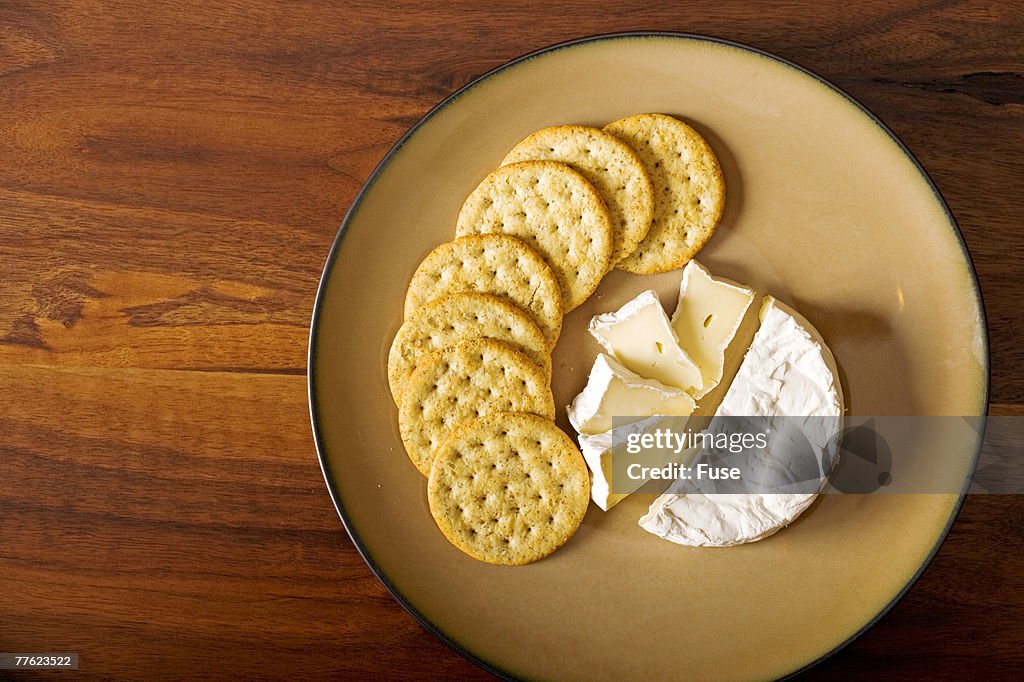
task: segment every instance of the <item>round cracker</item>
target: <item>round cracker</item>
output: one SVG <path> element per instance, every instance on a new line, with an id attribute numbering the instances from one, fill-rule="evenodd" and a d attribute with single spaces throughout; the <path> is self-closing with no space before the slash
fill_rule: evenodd
<path id="1" fill-rule="evenodd" d="M 604 129 L 630 146 L 643 161 L 654 188 L 655 202 L 653 220 L 648 234 L 632 254 L 617 264 L 616 268 L 639 274 L 654 274 L 682 267 L 699 251 L 712 235 L 722 215 L 725 201 L 725 187 L 723 175 L 718 161 L 709 145 L 693 128 L 675 118 L 660 114 L 638 114 L 610 123 Z"/>
<path id="2" fill-rule="evenodd" d="M 516 306 L 492 295 L 465 292 L 443 296 L 420 307 L 401 327 L 394 338 L 388 357 L 388 377 L 391 393 L 397 405 L 401 405 L 401 396 L 408 380 L 420 360 L 428 354 L 468 339 L 482 337 L 491 338 L 508 343 L 525 354 L 544 371 L 549 380 L 551 375 L 551 359 L 547 341 L 542 331 L 528 314 Z"/>
<path id="3" fill-rule="evenodd" d="M 425 303 L 448 294 L 468 291 L 492 294 L 510 302 L 529 313 L 544 333 L 550 347 L 554 347 L 561 330 L 563 307 L 559 284 L 554 272 L 542 257 L 524 242 L 511 236 L 495 234 L 491 235 L 471 235 L 437 246 L 420 264 L 411 279 L 405 301 L 404 316 L 407 320 Z"/>
<path id="4" fill-rule="evenodd" d="M 611 260 L 613 266 L 635 250 L 650 228 L 654 207 L 653 189 L 647 173 L 639 157 L 624 143 L 612 135 L 597 128 L 577 125 L 566 125 L 546 128 L 530 135 L 515 146 L 502 161 L 503 165 L 529 160 L 547 160 L 565 163 L 581 174 L 592 184 L 607 206 L 612 220 L 613 234 L 613 249 Z"/>
<path id="5" fill-rule="evenodd" d="M 562 546 L 577 530 L 586 512 L 589 499 L 589 475 L 584 459 L 570 438 L 552 422 L 531 414 L 492 413 L 462 427 L 438 449 L 428 480 L 428 500 L 431 513 L 441 531 L 450 542 L 469 556 L 488 563 L 519 565 L 539 560 Z"/>
<path id="6" fill-rule="evenodd" d="M 519 237 L 536 250 L 552 267 L 561 287 L 564 311 L 569 312 L 589 297 L 609 269 L 613 245 L 613 233 L 610 213 L 596 190 L 582 175 L 565 164 L 549 161 L 526 161 L 501 167 L 484 179 L 465 202 L 458 217 L 456 235 L 503 233 Z"/>
<path id="7" fill-rule="evenodd" d="M 554 404 L 548 378 L 541 369 L 525 355 L 506 343 L 486 338 L 478 338 L 464 341 L 431 354 L 424 359 L 410 377 L 404 393 L 399 416 L 400 434 L 410 459 L 423 474 L 427 476 L 436 449 L 461 425 L 483 415 L 498 411 L 514 411 L 531 412 L 550 419 L 554 419 Z"/>

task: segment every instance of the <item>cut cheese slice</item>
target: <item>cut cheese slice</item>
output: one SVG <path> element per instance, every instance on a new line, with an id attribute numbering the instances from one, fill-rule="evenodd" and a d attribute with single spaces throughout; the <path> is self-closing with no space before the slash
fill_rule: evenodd
<path id="1" fill-rule="evenodd" d="M 662 466 L 672 461 L 688 466 L 697 452 L 693 449 L 683 450 L 670 459 L 663 459 L 664 453 L 657 453 L 652 461 L 643 462 L 635 455 L 628 452 L 629 435 L 634 434 L 654 433 L 659 426 L 668 422 L 673 429 L 683 429 L 680 418 L 660 415 L 617 427 L 609 431 L 591 435 L 581 433 L 578 438 L 582 454 L 591 472 L 591 498 L 605 512 L 647 482 L 643 477 L 630 478 L 622 465 L 618 470 L 619 479 L 613 483 L 613 465 L 616 459 L 621 463 L 636 462 L 649 465 Z"/>
<path id="2" fill-rule="evenodd" d="M 761 324 L 715 417 L 815 417 L 804 421 L 808 441 L 822 450 L 834 442 L 831 438 L 841 426 L 843 403 L 838 371 L 831 353 L 816 330 L 801 316 L 769 296 L 765 298 L 760 314 Z M 696 546 L 728 546 L 752 542 L 769 536 L 791 523 L 812 504 L 818 493 L 786 493 L 781 487 L 778 492 L 724 494 L 709 494 L 693 489 L 689 482 L 678 481 L 654 502 L 638 523 L 646 530 L 674 543 Z M 769 442 L 762 456 L 773 467 L 784 469 L 789 465 L 784 439 Z M 828 472 L 823 470 L 822 485 Z"/>
<path id="3" fill-rule="evenodd" d="M 693 397 L 699 398 L 711 391 L 722 379 L 726 348 L 732 340 L 754 296 L 754 292 L 750 289 L 724 279 L 712 277 L 708 271 L 695 260 L 691 260 L 683 270 L 678 303 L 671 320 L 671 324 L 682 348 L 700 369 L 703 386 Z"/>
<path id="4" fill-rule="evenodd" d="M 700 369 L 683 349 L 657 296 L 653 291 L 647 290 L 616 311 L 595 316 L 590 322 L 589 331 L 605 349 L 627 368 L 643 377 L 656 380 L 668 386 L 698 394 L 702 389 L 703 383 Z"/>
<path id="5" fill-rule="evenodd" d="M 613 450 L 614 439 L 612 430 L 592 435 L 580 434 L 578 438 L 581 451 L 591 473 L 591 498 L 603 511 L 607 511 L 629 494 L 627 493 L 611 493 Z"/>
<path id="6" fill-rule="evenodd" d="M 615 417 L 615 427 L 656 415 L 689 416 L 696 407 L 693 398 L 684 391 L 664 385 L 654 380 L 642 378 L 602 352 L 597 357 L 590 373 L 587 385 L 567 409 L 567 415 L 572 426 L 581 434 L 595 434 L 611 430 Z"/>

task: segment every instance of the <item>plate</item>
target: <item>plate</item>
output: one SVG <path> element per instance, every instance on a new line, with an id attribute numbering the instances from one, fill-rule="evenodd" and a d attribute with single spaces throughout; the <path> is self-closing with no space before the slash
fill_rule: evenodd
<path id="1" fill-rule="evenodd" d="M 602 36 L 559 45 L 511 62 L 456 92 L 411 129 L 379 164 L 354 202 L 330 253 L 318 293 L 310 340 L 309 389 L 314 435 L 327 486 L 347 531 L 375 574 L 418 620 L 461 653 L 493 672 L 512 677 L 570 679 L 779 677 L 804 668 L 850 641 L 890 608 L 923 570 L 955 518 L 961 498 L 956 494 L 824 495 L 797 522 L 768 540 L 730 549 L 685 548 L 660 540 L 636 526 L 652 497 L 636 494 L 605 514 L 592 504 L 578 533 L 556 554 L 527 567 L 494 567 L 466 557 L 446 542 L 429 516 L 424 481 L 404 453 L 386 380 L 387 349 L 401 321 L 405 285 L 425 253 L 453 237 L 456 215 L 465 197 L 517 141 L 536 129 L 563 123 L 601 124 L 647 110 L 675 115 L 695 126 L 715 148 L 729 188 L 726 211 L 715 235 L 698 257 L 714 274 L 747 283 L 794 306 L 821 331 L 838 360 L 850 415 L 983 415 L 987 405 L 988 361 L 983 309 L 969 257 L 950 212 L 922 168 L 891 132 L 855 101 L 822 79 L 786 61 L 741 45 L 695 36 L 657 33 Z M 653 287 L 670 306 L 680 277 L 678 272 L 646 277 L 613 272 L 588 302 L 567 316 L 553 359 L 558 422 L 567 429 L 563 408 L 582 387 L 598 348 L 584 333 L 589 318 Z M 944 458 L 953 481 L 972 471 L 977 448 L 961 447 Z M 741 338 L 730 355 L 734 367 L 742 354 Z"/>

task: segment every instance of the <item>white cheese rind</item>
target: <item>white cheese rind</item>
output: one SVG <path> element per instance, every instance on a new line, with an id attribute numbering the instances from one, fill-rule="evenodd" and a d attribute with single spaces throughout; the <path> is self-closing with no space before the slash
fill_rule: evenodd
<path id="1" fill-rule="evenodd" d="M 657 295 L 649 290 L 642 293 L 616 311 L 595 316 L 590 322 L 589 331 L 607 352 L 615 357 L 627 368 L 641 376 L 659 381 L 663 384 L 696 394 L 702 390 L 703 382 L 700 369 L 682 348 Z"/>
<path id="2" fill-rule="evenodd" d="M 735 335 L 754 296 L 754 290 L 724 279 L 712 277 L 708 271 L 695 260 L 691 260 L 683 270 L 678 302 L 671 319 L 671 324 L 682 348 L 701 371 L 703 386 L 693 397 L 699 398 L 711 391 L 721 381 L 725 359 L 725 352 Z"/>
<path id="3" fill-rule="evenodd" d="M 614 417 L 620 425 L 655 415 L 687 416 L 692 413 L 695 403 L 691 396 L 686 392 L 637 375 L 609 356 L 601 353 L 596 358 L 584 389 L 567 408 L 567 416 L 573 427 L 581 434 L 595 434 L 612 430 Z"/>
<path id="4" fill-rule="evenodd" d="M 834 422 L 827 419 L 807 420 L 809 441 L 823 449 L 841 425 L 843 402 L 838 371 L 833 356 L 816 330 L 803 317 L 769 297 L 765 298 L 760 314 L 761 324 L 733 381 L 715 416 L 741 416 L 834 417 Z M 770 493 L 714 494 L 708 495 L 698 492 L 679 493 L 688 487 L 682 482 L 677 482 L 654 502 L 639 522 L 644 529 L 669 541 L 689 546 L 729 546 L 756 541 L 769 536 L 791 523 L 812 504 L 818 494 Z M 770 452 L 768 456 L 784 465 L 787 452 Z"/>
<path id="5" fill-rule="evenodd" d="M 603 511 L 607 511 L 624 498 L 625 494 L 611 494 L 613 433 L 609 431 L 605 432 L 591 435 L 580 434 L 578 438 L 581 452 L 591 472 L 591 498 Z"/>

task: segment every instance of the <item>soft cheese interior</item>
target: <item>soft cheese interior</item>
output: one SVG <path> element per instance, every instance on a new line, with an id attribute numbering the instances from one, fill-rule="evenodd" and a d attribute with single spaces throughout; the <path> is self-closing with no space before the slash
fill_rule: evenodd
<path id="1" fill-rule="evenodd" d="M 705 268 L 692 259 L 683 270 L 678 303 L 671 319 L 671 323 L 680 345 L 701 371 L 703 387 L 693 395 L 699 398 L 711 391 L 722 379 L 726 349 L 734 337 L 747 309 L 755 296 L 752 290 L 721 278 L 713 278 Z"/>
<path id="2" fill-rule="evenodd" d="M 627 368 L 643 377 L 656 380 L 666 385 L 697 394 L 703 389 L 701 370 L 681 345 L 655 292 L 649 290 L 643 292 L 617 311 L 596 316 L 591 320 L 589 331 L 604 348 Z"/>
<path id="3" fill-rule="evenodd" d="M 837 429 L 843 412 L 842 393 L 834 358 L 815 329 L 800 315 L 769 296 L 765 298 L 760 314 L 761 324 L 715 416 L 743 416 L 834 417 Z M 680 493 L 687 487 L 678 481 L 654 502 L 639 523 L 647 531 L 678 544 L 697 546 L 730 546 L 755 541 L 769 536 L 791 523 L 811 505 L 818 493 L 794 494 L 751 493 L 706 495 L 699 492 Z M 819 428 L 829 420 L 808 421 L 817 426 L 819 432 L 807 434 L 814 444 L 823 449 L 831 434 Z M 769 451 L 767 455 L 785 467 L 786 451 Z"/>

